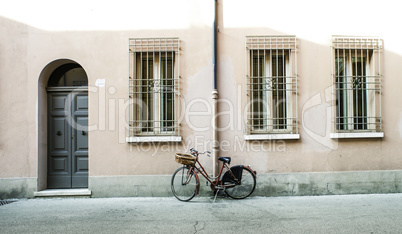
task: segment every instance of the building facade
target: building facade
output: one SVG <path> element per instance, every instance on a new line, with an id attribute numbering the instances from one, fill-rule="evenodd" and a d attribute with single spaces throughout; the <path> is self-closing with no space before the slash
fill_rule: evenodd
<path id="1" fill-rule="evenodd" d="M 0 10 L 0 114 L 0 199 L 39 196 L 51 189 L 83 189 L 93 197 L 128 196 L 171 196 L 170 176 L 179 166 L 174 159 L 175 152 L 188 152 L 190 148 L 214 151 L 215 156 L 231 156 L 233 164 L 247 164 L 257 171 L 257 184 L 255 195 L 272 196 L 402 192 L 402 161 L 401 157 L 402 119 L 400 68 L 402 56 L 401 34 L 397 27 L 399 20 L 395 2 L 345 1 L 324 5 L 319 1 L 268 2 L 264 1 L 223 1 L 174 0 L 137 2 L 115 1 L 113 5 L 92 1 L 66 6 L 61 10 L 50 1 L 25 1 L 23 11 L 18 2 L 8 0 Z M 214 158 L 200 157 L 201 162 L 211 174 L 215 167 Z M 209 188 L 204 186 L 201 192 L 207 194 Z M 216 11 L 216 30 L 213 26 Z M 216 69 L 216 86 L 213 78 Z M 214 47 L 214 32 L 217 39 Z"/>

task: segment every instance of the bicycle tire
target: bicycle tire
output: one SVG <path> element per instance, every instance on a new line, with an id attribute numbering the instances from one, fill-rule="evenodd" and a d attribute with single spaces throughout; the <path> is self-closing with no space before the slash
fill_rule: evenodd
<path id="1" fill-rule="evenodd" d="M 231 188 L 227 188 L 224 190 L 226 194 L 230 197 L 234 199 L 243 199 L 251 195 L 253 192 L 255 188 L 256 184 L 256 176 L 247 168 L 245 166 L 242 170 L 241 180 L 240 183 Z"/>
<path id="2" fill-rule="evenodd" d="M 183 201 L 190 201 L 196 194 L 197 186 L 199 183 L 198 179 L 195 175 L 193 171 L 190 171 L 190 168 L 184 166 L 177 169 L 172 176 L 171 183 L 171 189 L 173 193 L 173 194 L 178 200 Z"/>

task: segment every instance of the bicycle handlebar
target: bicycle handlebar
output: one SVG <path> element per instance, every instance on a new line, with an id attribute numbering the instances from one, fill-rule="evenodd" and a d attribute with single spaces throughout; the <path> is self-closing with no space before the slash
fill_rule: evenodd
<path id="1" fill-rule="evenodd" d="M 198 156 L 200 154 L 207 154 L 208 157 L 212 156 L 210 154 L 212 153 L 210 151 L 206 151 L 202 152 L 202 153 L 193 148 L 190 149 L 191 154 L 196 154 Z"/>

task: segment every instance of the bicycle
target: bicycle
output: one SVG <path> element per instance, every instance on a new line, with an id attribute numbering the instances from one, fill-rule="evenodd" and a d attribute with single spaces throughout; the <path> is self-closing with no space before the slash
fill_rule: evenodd
<path id="1" fill-rule="evenodd" d="M 174 195 L 179 201 L 189 201 L 199 193 L 200 183 L 198 174 L 201 174 L 209 183 L 211 188 L 215 193 L 215 200 L 219 190 L 223 190 L 228 196 L 234 199 L 244 199 L 252 194 L 256 185 L 256 172 L 252 170 L 249 166 L 242 165 L 238 165 L 230 167 L 228 166 L 231 161 L 231 157 L 218 157 L 218 160 L 222 162 L 219 173 L 216 177 L 210 177 L 198 159 L 199 154 L 206 154 L 209 158 L 211 153 L 210 151 L 199 152 L 192 148 L 190 150 L 191 154 L 175 153 L 175 161 L 184 165 L 179 168 L 173 173 L 171 181 L 171 188 Z M 225 173 L 223 174 L 224 169 L 225 169 Z"/>

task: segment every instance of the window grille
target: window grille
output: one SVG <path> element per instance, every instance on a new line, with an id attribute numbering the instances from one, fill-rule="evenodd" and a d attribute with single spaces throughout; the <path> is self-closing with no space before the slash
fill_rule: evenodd
<path id="1" fill-rule="evenodd" d="M 334 36 L 332 39 L 332 65 L 333 93 L 335 102 L 333 106 L 333 126 L 332 132 L 382 132 L 381 105 L 381 66 L 380 57 L 382 46 L 382 42 L 379 38 L 357 37 L 348 37 Z"/>
<path id="2" fill-rule="evenodd" d="M 180 136 L 180 131 L 178 121 L 178 116 L 180 112 L 179 97 L 180 93 L 179 80 L 179 52 L 180 44 L 178 38 L 154 38 L 150 39 L 129 39 L 130 60 L 129 95 L 130 100 L 129 121 L 129 136 L 156 136 L 160 135 L 173 136 Z"/>
<path id="3" fill-rule="evenodd" d="M 247 134 L 273 134 L 277 133 L 298 134 L 297 123 L 297 49 L 296 36 L 248 36 L 246 39 L 246 68 L 247 90 L 248 102 L 247 107 L 248 111 L 247 122 Z"/>

